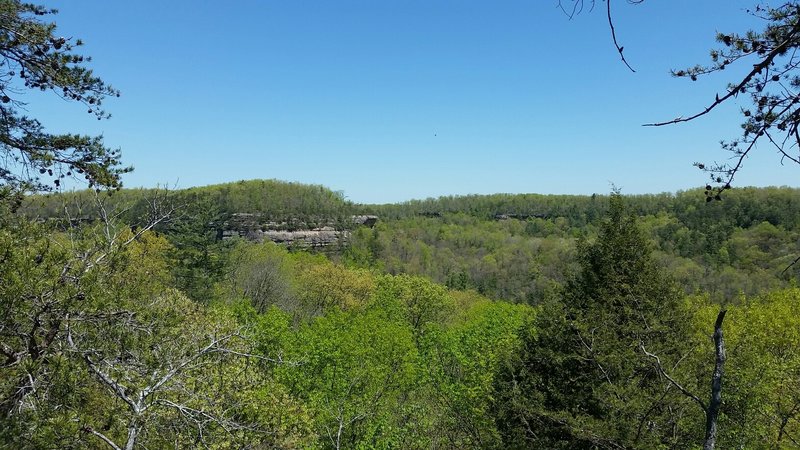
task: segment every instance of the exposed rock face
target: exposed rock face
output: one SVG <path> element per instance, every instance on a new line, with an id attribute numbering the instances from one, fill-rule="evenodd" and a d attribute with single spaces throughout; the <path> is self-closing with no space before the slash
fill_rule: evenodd
<path id="1" fill-rule="evenodd" d="M 242 237 L 251 241 L 262 242 L 266 240 L 281 244 L 315 248 L 324 247 L 346 243 L 351 233 L 346 230 L 338 231 L 330 227 L 323 227 L 309 230 L 290 231 L 274 230 L 222 230 L 222 239 L 226 239 L 236 237 Z"/>
<path id="2" fill-rule="evenodd" d="M 509 213 L 505 214 L 501 213 L 494 214 L 494 220 L 504 220 L 513 219 L 526 220 L 531 218 L 535 218 L 546 219 L 549 217 L 547 214 L 517 214 Z"/>
<path id="3" fill-rule="evenodd" d="M 357 215 L 352 217 L 354 224 L 366 226 L 371 228 L 375 225 L 378 220 L 378 216 L 374 215 Z"/>
<path id="4" fill-rule="evenodd" d="M 267 221 L 263 223 L 259 214 L 237 213 L 224 223 L 219 235 L 221 239 L 239 237 L 258 242 L 269 240 L 276 243 L 294 246 L 313 248 L 323 248 L 338 245 L 346 245 L 350 235 L 350 231 L 346 229 L 338 229 L 332 225 L 336 222 L 329 220 L 315 221 L 311 223 L 292 219 L 282 222 Z M 352 222 L 358 226 L 365 226 L 372 227 L 378 221 L 378 216 L 370 215 L 352 216 Z M 319 227 L 319 223 L 326 224 Z"/>

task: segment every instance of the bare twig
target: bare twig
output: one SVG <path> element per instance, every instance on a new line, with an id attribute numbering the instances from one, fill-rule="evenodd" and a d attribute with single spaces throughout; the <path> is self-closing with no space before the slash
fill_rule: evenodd
<path id="1" fill-rule="evenodd" d="M 619 53 L 622 61 L 632 72 L 636 72 L 631 66 L 626 59 L 623 53 L 624 47 L 620 46 L 617 40 L 615 29 L 612 18 L 611 7 L 611 0 L 606 0 L 607 8 L 607 18 L 610 30 L 611 30 L 612 38 L 615 47 Z"/>

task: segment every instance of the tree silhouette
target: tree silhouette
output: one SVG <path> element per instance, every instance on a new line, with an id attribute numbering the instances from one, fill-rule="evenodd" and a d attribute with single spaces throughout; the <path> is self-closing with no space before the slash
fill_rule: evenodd
<path id="1" fill-rule="evenodd" d="M 741 108 L 742 122 L 742 136 L 722 142 L 722 148 L 731 154 L 730 161 L 711 164 L 696 162 L 695 166 L 710 175 L 710 182 L 706 187 L 706 201 L 721 200 L 721 194 L 731 186 L 748 156 L 762 142 L 777 151 L 781 164 L 787 161 L 800 165 L 800 44 L 800 1 L 786 1 L 775 7 L 759 4 L 745 12 L 763 21 L 762 29 L 739 32 L 717 32 L 716 39 L 722 47 L 711 50 L 709 63 L 671 71 L 673 76 L 696 81 L 699 77 L 721 72 L 732 66 L 743 66 L 749 68 L 743 76 L 731 79 L 724 88 L 713 97 L 701 111 L 669 120 L 644 124 L 648 126 L 663 126 L 692 121 L 711 113 L 721 105 L 733 99 L 749 96 L 750 106 Z M 571 17 L 595 6 L 595 0 L 559 1 L 560 8 Z M 613 41 L 624 63 L 630 67 L 617 40 L 610 0 L 605 0 L 607 17 Z M 644 0 L 627 0 L 632 4 L 644 3 Z"/>
<path id="2" fill-rule="evenodd" d="M 68 101 L 82 104 L 98 120 L 111 117 L 102 108 L 104 98 L 119 96 L 119 92 L 105 83 L 84 65 L 91 59 L 74 52 L 82 44 L 81 40 L 57 36 L 55 24 L 42 20 L 58 11 L 14 0 L 0 0 L 0 162 L 0 187 L 5 192 L 48 191 L 59 188 L 65 177 L 84 178 L 90 187 L 105 188 L 119 188 L 121 175 L 132 169 L 121 165 L 120 151 L 106 148 L 101 138 L 74 134 L 49 134 L 38 120 L 22 114 L 25 104 L 20 98 L 25 91 L 32 90 L 49 91 Z"/>

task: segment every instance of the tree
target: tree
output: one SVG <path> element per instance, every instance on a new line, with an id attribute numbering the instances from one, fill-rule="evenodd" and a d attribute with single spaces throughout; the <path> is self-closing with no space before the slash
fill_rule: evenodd
<path id="1" fill-rule="evenodd" d="M 696 161 L 695 166 L 709 174 L 711 183 L 706 186 L 706 201 L 720 200 L 722 192 L 729 189 L 748 156 L 761 142 L 775 149 L 779 155 L 781 164 L 787 161 L 800 165 L 800 56 L 797 51 L 800 47 L 800 1 L 781 1 L 777 7 L 760 3 L 746 12 L 763 21 L 762 29 L 742 32 L 717 32 L 716 39 L 722 47 L 710 50 L 710 62 L 672 71 L 673 76 L 696 81 L 699 77 L 719 73 L 732 73 L 725 68 L 742 65 L 746 70 L 743 76 L 734 78 L 700 111 L 670 120 L 645 124 L 649 126 L 662 126 L 692 121 L 711 113 L 721 105 L 748 95 L 751 105 L 741 109 L 742 121 L 742 136 L 722 142 L 722 148 L 732 154 L 732 162 L 708 164 Z M 570 16 L 581 13 L 587 5 L 592 9 L 596 0 L 571 0 L 558 3 L 563 11 Z M 624 63 L 630 67 L 623 54 L 623 48 L 617 41 L 612 12 L 611 0 L 605 0 L 608 22 L 613 41 Z M 627 0 L 633 4 L 643 4 L 645 0 Z"/>
<path id="2" fill-rule="evenodd" d="M 493 383 L 502 362 L 507 360 L 509 354 L 518 350 L 520 342 L 518 331 L 531 310 L 527 305 L 514 305 L 504 302 L 491 302 L 473 292 L 453 293 L 461 299 L 452 324 L 433 328 L 424 340 L 422 346 L 428 380 L 431 386 L 429 396 L 433 405 L 428 413 L 435 421 L 436 439 L 433 446 L 456 448 L 502 448 L 492 412 L 493 400 Z"/>
<path id="3" fill-rule="evenodd" d="M 213 314 L 176 291 L 168 291 L 145 302 L 129 297 L 114 304 L 115 312 L 95 321 L 76 322 L 67 329 L 67 350 L 87 368 L 91 378 L 82 382 L 96 387 L 99 411 L 83 407 L 76 412 L 82 425 L 79 432 L 102 441 L 113 450 L 132 449 L 137 446 L 198 445 L 209 446 L 217 442 L 234 442 L 248 440 L 248 434 L 266 434 L 257 424 L 244 424 L 239 410 L 247 408 L 248 399 L 238 394 L 252 389 L 252 384 L 263 380 L 253 371 L 248 372 L 238 356 L 255 358 L 235 323 Z"/>
<path id="4" fill-rule="evenodd" d="M 56 232 L 50 224 L 32 223 L 14 215 L 0 215 L 0 251 L 3 255 L 0 273 L 4 281 L 0 286 L 2 317 L 0 324 L 1 353 L 5 358 L 0 370 L 8 372 L 6 390 L 0 394 L 0 414 L 9 415 L 24 409 L 29 395 L 35 392 L 40 383 L 46 383 L 50 370 L 50 357 L 62 351 L 65 344 L 66 331 L 72 321 L 83 321 L 86 316 L 112 309 L 114 296 L 143 295 L 144 287 L 149 286 L 147 293 L 163 289 L 166 270 L 163 259 L 146 260 L 147 249 L 152 252 L 166 251 L 163 240 L 146 240 L 147 233 L 158 221 L 149 224 L 133 233 L 128 226 L 110 220 L 104 211 L 105 221 L 94 226 L 70 229 L 62 233 Z M 140 257 L 138 271 L 126 272 L 133 269 L 131 257 Z"/>
<path id="5" fill-rule="evenodd" d="M 285 248 L 271 242 L 267 242 L 255 244 L 240 241 L 232 248 L 228 257 L 228 263 L 230 267 L 226 285 L 232 291 L 230 296 L 247 298 L 258 312 L 263 313 L 273 306 L 291 313 L 299 313 L 300 308 L 296 293 L 296 287 L 293 282 L 295 270 L 293 262 Z"/>
<path id="6" fill-rule="evenodd" d="M 292 351 L 296 353 L 295 359 L 304 361 L 296 368 L 289 367 L 278 370 L 279 376 L 290 389 L 292 393 L 311 407 L 314 428 L 321 448 L 418 448 L 402 444 L 406 438 L 401 411 L 416 383 L 415 373 L 418 355 L 413 342 L 412 331 L 407 324 L 387 317 L 384 311 L 376 308 L 365 311 L 334 311 L 303 326 L 296 336 Z"/>
<path id="7" fill-rule="evenodd" d="M 0 155 L 3 162 L 0 166 L 0 188 L 17 192 L 32 191 L 48 191 L 58 188 L 65 177 L 83 177 L 90 187 L 117 188 L 121 187 L 120 176 L 132 169 L 121 165 L 120 151 L 105 146 L 101 137 L 82 136 L 77 134 L 49 134 L 37 119 L 25 116 L 20 109 L 26 104 L 18 98 L 24 89 L 49 91 L 66 100 L 82 104 L 98 120 L 110 117 L 102 107 L 105 98 L 119 96 L 119 92 L 104 82 L 84 65 L 91 59 L 76 53 L 76 48 L 82 45 L 81 41 L 56 35 L 56 24 L 40 20 L 58 11 L 16 0 L 0 0 L 0 131 Z"/>
<path id="8" fill-rule="evenodd" d="M 165 235 L 172 245 L 172 258 L 174 262 L 172 270 L 178 288 L 195 301 L 209 303 L 213 297 L 214 285 L 223 279 L 224 257 L 232 242 L 219 239 L 217 234 L 222 225 L 223 215 L 218 205 L 205 197 L 189 194 L 182 201 L 181 214 L 171 220 L 165 228 Z"/>
<path id="9" fill-rule="evenodd" d="M 722 402 L 718 412 L 718 429 L 715 438 L 717 448 L 794 448 L 800 446 L 800 337 L 798 325 L 800 321 L 800 291 L 796 288 L 788 288 L 746 298 L 742 302 L 728 306 L 725 318 L 725 351 L 726 355 Z M 692 342 L 693 352 L 688 358 L 688 365 L 696 367 L 695 373 L 684 377 L 686 388 L 694 392 L 708 392 L 709 361 L 719 358 L 720 353 L 709 344 L 711 336 L 709 324 L 720 317 L 719 307 L 704 298 L 699 298 L 693 322 L 693 332 L 686 337 Z M 713 339 L 717 339 L 716 328 Z"/>
<path id="10" fill-rule="evenodd" d="M 441 322 L 448 314 L 452 304 L 445 287 L 434 283 L 424 278 L 406 275 L 399 275 L 395 276 L 385 275 L 377 278 L 373 301 L 374 305 L 379 307 L 398 320 L 404 321 L 411 327 L 416 343 L 432 324 Z"/>
<path id="11" fill-rule="evenodd" d="M 687 446 L 684 416 L 695 412 L 685 399 L 655 368 L 642 348 L 655 352 L 671 365 L 681 361 L 682 351 L 681 340 L 686 328 L 677 287 L 661 273 L 651 258 L 649 244 L 638 228 L 635 217 L 627 213 L 621 195 L 613 194 L 610 201 L 610 210 L 595 242 L 578 244 L 579 272 L 568 282 L 561 299 L 546 302 L 524 332 L 522 350 L 498 379 L 498 419 L 506 444 L 521 447 L 527 442 L 534 446 L 550 448 L 609 448 L 673 446 Z"/>
<path id="12" fill-rule="evenodd" d="M 747 13 L 764 20 L 763 29 L 744 33 L 717 33 L 717 39 L 723 46 L 710 52 L 711 63 L 671 72 L 675 76 L 695 80 L 699 77 L 725 70 L 727 66 L 752 64 L 750 70 L 740 79 L 735 79 L 701 111 L 692 115 L 649 125 L 658 126 L 690 121 L 708 114 L 720 105 L 741 95 L 749 95 L 752 107 L 740 109 L 743 119 L 741 137 L 723 143 L 722 147 L 733 154 L 733 162 L 707 166 L 702 163 L 695 163 L 699 168 L 708 172 L 717 186 L 712 192 L 711 185 L 707 186 L 706 194 L 708 199 L 719 199 L 721 192 L 729 188 L 745 159 L 760 141 L 774 147 L 780 155 L 781 164 L 786 160 L 800 165 L 800 57 L 795 53 L 800 44 L 800 2 L 788 1 L 777 7 L 758 5 Z"/>
<path id="13" fill-rule="evenodd" d="M 169 242 L 146 228 L 132 231 L 129 225 L 111 221 L 104 211 L 104 221 L 59 232 L 43 224 L 27 222 L 14 215 L 0 216 L 0 220 L 22 222 L 13 226 L 0 226 L 0 356 L 0 448 L 80 448 L 106 446 L 113 449 L 150 447 L 242 444 L 295 438 L 294 431 L 275 419 L 271 409 L 259 411 L 254 403 L 260 399 L 291 408 L 291 401 L 264 391 L 270 387 L 267 370 L 253 370 L 283 361 L 268 353 L 276 351 L 265 344 L 255 350 L 251 333 L 223 310 L 199 305 L 171 287 Z"/>
<path id="14" fill-rule="evenodd" d="M 369 302 L 375 287 L 374 275 L 362 269 L 348 269 L 341 265 L 325 261 L 314 262 L 307 260 L 300 264 L 297 276 L 298 290 L 297 294 L 298 306 L 294 314 L 297 319 L 306 320 L 338 310 L 349 310 L 362 308 Z"/>

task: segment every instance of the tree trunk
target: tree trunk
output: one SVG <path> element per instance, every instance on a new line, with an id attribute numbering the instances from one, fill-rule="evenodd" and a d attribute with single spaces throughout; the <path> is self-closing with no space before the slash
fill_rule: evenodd
<path id="1" fill-rule="evenodd" d="M 134 418 L 129 425 L 128 432 L 128 438 L 126 443 L 125 450 L 133 450 L 135 446 L 138 435 L 138 425 L 136 422 L 136 418 Z"/>
<path id="2" fill-rule="evenodd" d="M 715 323 L 714 334 L 713 336 L 715 345 L 715 367 L 712 375 L 711 386 L 711 397 L 709 405 L 706 412 L 706 435 L 703 450 L 712 450 L 715 448 L 717 433 L 717 423 L 721 402 L 722 379 L 726 357 L 723 337 L 722 324 L 727 310 L 721 310 L 718 315 Z"/>

